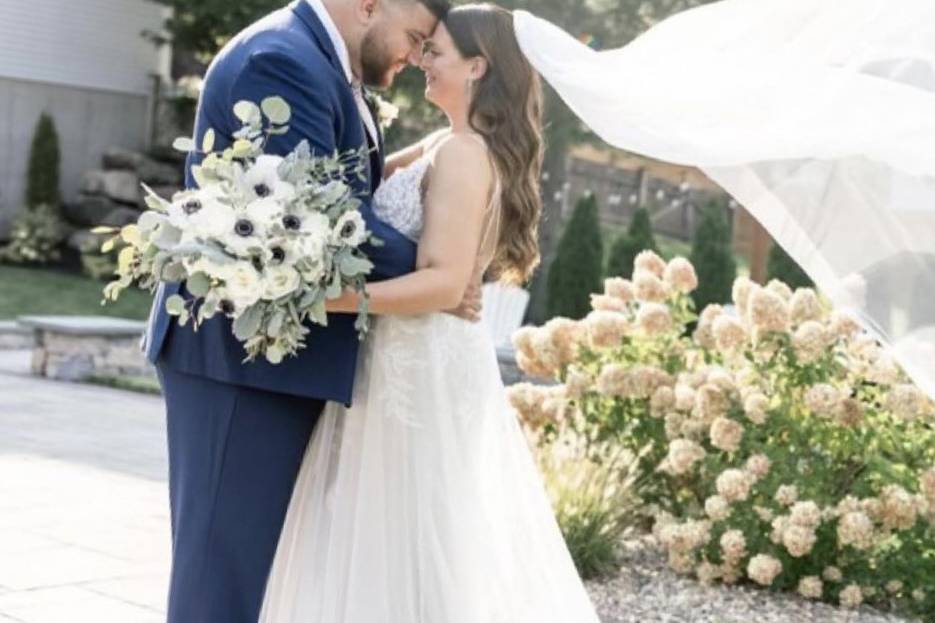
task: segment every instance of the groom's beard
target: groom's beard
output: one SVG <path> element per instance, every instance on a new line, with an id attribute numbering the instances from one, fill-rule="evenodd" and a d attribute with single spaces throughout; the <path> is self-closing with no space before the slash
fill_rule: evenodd
<path id="1" fill-rule="evenodd" d="M 361 49 L 361 55 L 362 83 L 367 86 L 380 89 L 389 88 L 392 84 L 393 78 L 392 69 L 397 62 L 383 44 L 383 38 L 380 32 L 371 31 L 364 38 Z"/>

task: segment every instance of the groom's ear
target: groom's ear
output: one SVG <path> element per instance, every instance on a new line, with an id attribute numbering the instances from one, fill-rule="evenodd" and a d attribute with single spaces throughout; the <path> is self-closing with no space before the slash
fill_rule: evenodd
<path id="1" fill-rule="evenodd" d="M 381 0 L 357 0 L 356 5 L 356 14 L 358 18 L 362 23 L 367 24 L 371 22 L 379 7 Z"/>

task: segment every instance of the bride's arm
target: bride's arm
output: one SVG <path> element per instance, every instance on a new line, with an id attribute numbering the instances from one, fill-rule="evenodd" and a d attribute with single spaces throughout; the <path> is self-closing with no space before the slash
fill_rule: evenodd
<path id="1" fill-rule="evenodd" d="M 416 271 L 396 279 L 368 284 L 369 311 L 376 314 L 413 315 L 450 310 L 459 306 L 474 275 L 492 176 L 485 149 L 482 145 L 468 137 L 455 136 L 446 140 L 436 153 L 432 174 L 425 202 L 425 224 L 419 247 Z M 328 302 L 327 311 L 339 313 L 357 313 L 359 298 L 356 292 L 349 290 L 341 297 Z"/>
<path id="2" fill-rule="evenodd" d="M 430 134 L 416 143 L 394 153 L 387 158 L 384 170 L 384 178 L 388 178 L 398 169 L 407 166 L 420 157 L 439 140 L 450 133 L 450 128 L 444 128 Z"/>

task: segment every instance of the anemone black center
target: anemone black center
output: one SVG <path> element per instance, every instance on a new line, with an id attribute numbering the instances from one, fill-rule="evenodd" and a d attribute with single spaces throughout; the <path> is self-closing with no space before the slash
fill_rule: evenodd
<path id="1" fill-rule="evenodd" d="M 261 198 L 264 198 L 270 195 L 271 193 L 270 187 L 263 183 L 261 183 L 254 186 L 254 190 L 257 196 Z"/>
<path id="2" fill-rule="evenodd" d="M 196 199 L 192 199 L 183 204 L 183 210 L 186 214 L 190 215 L 196 213 L 202 208 L 202 204 L 200 200 Z"/>
<path id="3" fill-rule="evenodd" d="M 352 236 L 356 231 L 357 228 L 355 223 L 352 221 L 347 221 L 343 226 L 340 233 L 341 237 L 347 238 Z"/>
<path id="4" fill-rule="evenodd" d="M 280 247 L 272 247 L 271 252 L 273 261 L 277 263 L 281 263 L 286 259 L 286 254 L 284 250 Z"/>
<path id="5" fill-rule="evenodd" d="M 225 314 L 231 314 L 235 312 L 235 307 L 233 303 L 229 300 L 224 300 L 220 301 L 219 306 L 220 310 Z"/>
<path id="6" fill-rule="evenodd" d="M 236 222 L 235 227 L 235 233 L 243 237 L 247 237 L 252 235 L 254 231 L 254 227 L 251 221 L 245 219 L 241 219 Z"/>
<path id="7" fill-rule="evenodd" d="M 291 230 L 295 231 L 300 229 L 301 225 L 301 221 L 298 216 L 294 215 L 285 215 L 282 221 L 284 226 L 287 230 Z"/>

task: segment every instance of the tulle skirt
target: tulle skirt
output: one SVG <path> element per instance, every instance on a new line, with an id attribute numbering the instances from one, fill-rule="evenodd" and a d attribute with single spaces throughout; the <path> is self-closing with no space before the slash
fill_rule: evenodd
<path id="1" fill-rule="evenodd" d="M 352 409 L 330 404 L 317 426 L 301 468 L 269 580 L 260 621 L 272 623 L 596 623 L 600 622 L 570 557 L 527 442 L 503 389 L 494 348 L 483 326 L 442 314 L 412 318 L 380 317 L 361 355 Z"/>

